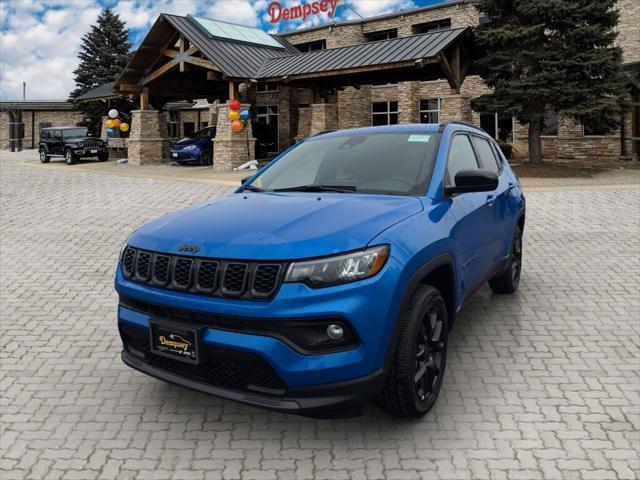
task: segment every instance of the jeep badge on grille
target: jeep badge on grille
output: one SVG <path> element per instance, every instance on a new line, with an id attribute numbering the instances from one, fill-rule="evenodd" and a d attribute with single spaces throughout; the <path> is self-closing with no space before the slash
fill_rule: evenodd
<path id="1" fill-rule="evenodd" d="M 200 251 L 200 247 L 196 245 L 191 245 L 183 244 L 185 245 L 181 245 L 178 249 L 178 251 L 183 252 L 193 253 L 194 254 L 199 252 Z"/>

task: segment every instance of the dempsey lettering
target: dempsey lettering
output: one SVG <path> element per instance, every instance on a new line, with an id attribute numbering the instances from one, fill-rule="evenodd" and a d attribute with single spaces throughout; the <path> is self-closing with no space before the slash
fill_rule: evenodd
<path id="1" fill-rule="evenodd" d="M 271 23 L 276 23 L 282 20 L 289 20 L 302 19 L 303 22 L 306 21 L 307 17 L 321 13 L 327 13 L 327 16 L 331 18 L 335 15 L 339 0 L 323 0 L 310 3 L 296 5 L 289 7 L 283 7 L 280 2 L 274 1 L 269 4 L 267 10 Z"/>

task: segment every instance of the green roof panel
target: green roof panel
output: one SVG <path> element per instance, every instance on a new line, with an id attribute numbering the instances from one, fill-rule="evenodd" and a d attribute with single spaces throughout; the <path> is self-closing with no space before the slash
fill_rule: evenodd
<path id="1" fill-rule="evenodd" d="M 216 38 L 266 47 L 276 48 L 284 50 L 284 46 L 269 34 L 260 29 L 242 25 L 238 25 L 222 21 L 189 15 L 187 18 L 211 38 Z"/>

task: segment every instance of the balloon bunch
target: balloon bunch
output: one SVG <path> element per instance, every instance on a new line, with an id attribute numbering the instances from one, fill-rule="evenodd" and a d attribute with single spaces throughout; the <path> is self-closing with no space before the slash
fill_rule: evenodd
<path id="1" fill-rule="evenodd" d="M 236 133 L 241 133 L 244 129 L 248 123 L 250 116 L 250 112 L 247 108 L 240 111 L 240 102 L 234 99 L 229 102 L 229 112 L 228 117 L 231 122 L 232 131 Z"/>
<path id="2" fill-rule="evenodd" d="M 106 132 L 108 137 L 114 137 L 118 131 L 126 132 L 130 129 L 129 124 L 126 123 L 117 118 L 119 114 L 116 109 L 111 109 L 108 113 L 109 118 L 106 122 L 107 131 Z"/>

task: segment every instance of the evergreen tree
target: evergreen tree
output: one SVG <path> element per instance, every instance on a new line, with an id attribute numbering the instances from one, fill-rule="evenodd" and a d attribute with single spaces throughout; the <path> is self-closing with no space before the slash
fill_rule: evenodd
<path id="1" fill-rule="evenodd" d="M 91 102 L 82 102 L 74 101 L 77 97 L 99 86 L 112 81 L 123 71 L 130 58 L 131 45 L 128 41 L 129 31 L 122 20 L 108 8 L 102 12 L 89 32 L 83 36 L 81 48 L 78 56 L 80 63 L 74 71 L 76 87 L 70 95 L 71 100 L 77 108 L 83 112 L 89 119 L 89 128 L 95 134 L 99 134 L 102 116 L 106 115 L 109 106 L 101 101 Z M 114 100 L 112 106 L 127 113 L 131 110 L 132 104 L 124 96 L 117 100 Z"/>
<path id="2" fill-rule="evenodd" d="M 493 93 L 485 94 L 472 100 L 472 108 L 483 113 L 499 112 L 514 116 L 528 127 L 529 160 L 533 163 L 542 162 L 540 137 L 546 109 L 553 110 L 579 122 L 587 122 L 595 127 L 610 131 L 619 125 L 626 98 L 624 83 L 619 75 L 622 52 L 620 48 L 614 46 L 618 14 L 615 8 L 616 0 L 480 0 L 478 10 L 489 18 L 489 22 L 476 28 L 476 36 L 482 53 L 476 63 L 485 82 L 493 89 Z"/>

